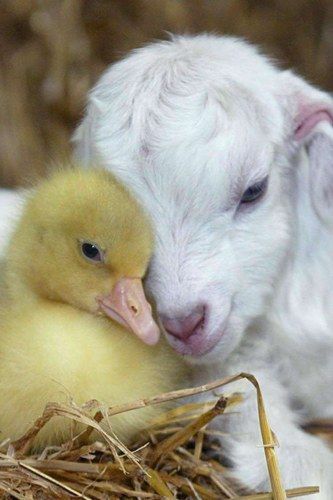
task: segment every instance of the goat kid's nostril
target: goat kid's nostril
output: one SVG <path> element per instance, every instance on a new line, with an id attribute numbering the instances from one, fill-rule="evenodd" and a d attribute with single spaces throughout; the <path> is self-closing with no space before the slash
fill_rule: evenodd
<path id="1" fill-rule="evenodd" d="M 167 332 L 171 335 L 179 339 L 184 340 L 188 339 L 197 329 L 198 327 L 203 326 L 204 322 L 205 314 L 205 309 L 202 305 L 193 311 L 188 315 L 184 317 L 172 318 L 167 317 L 163 315 L 160 315 L 161 320 L 164 327 Z"/>

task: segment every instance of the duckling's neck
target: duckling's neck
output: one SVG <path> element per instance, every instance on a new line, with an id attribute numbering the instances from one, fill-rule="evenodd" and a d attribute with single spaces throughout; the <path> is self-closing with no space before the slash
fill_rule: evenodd
<path id="1" fill-rule="evenodd" d="M 18 308 L 20 309 L 31 308 L 35 309 L 48 303 L 52 303 L 54 301 L 40 293 L 42 290 L 42 286 L 39 290 L 37 286 L 32 286 L 25 277 L 25 274 L 16 269 L 16 266 L 11 266 L 9 262 L 5 271 L 5 285 L 7 304 L 12 310 Z"/>

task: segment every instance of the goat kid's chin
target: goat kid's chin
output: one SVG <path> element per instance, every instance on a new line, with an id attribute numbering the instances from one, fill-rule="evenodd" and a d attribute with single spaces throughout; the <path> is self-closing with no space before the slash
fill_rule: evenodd
<path id="1" fill-rule="evenodd" d="M 180 339 L 168 333 L 166 333 L 167 340 L 174 349 L 180 354 L 184 356 L 189 356 L 192 358 L 200 358 L 213 351 L 216 345 L 218 344 L 225 332 L 223 328 L 219 328 L 211 332 L 207 332 L 204 326 L 203 327 L 199 326 L 195 332 L 187 339 Z"/>

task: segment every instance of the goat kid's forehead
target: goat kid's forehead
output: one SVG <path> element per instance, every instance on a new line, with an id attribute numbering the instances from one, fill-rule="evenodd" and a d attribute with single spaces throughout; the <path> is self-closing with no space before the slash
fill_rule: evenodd
<path id="1" fill-rule="evenodd" d="M 228 134 L 222 134 L 209 144 L 199 147 L 195 144 L 185 147 L 171 147 L 147 156 L 127 170 L 113 166 L 113 170 L 139 197 L 148 210 L 168 212 L 171 220 L 173 215 L 184 216 L 184 212 L 191 214 L 196 217 L 213 212 L 222 213 L 235 208 L 239 202 L 244 191 L 249 187 L 269 175 L 274 159 L 274 148 L 261 131 L 257 129 L 250 129 L 240 125 L 235 130 L 231 127 Z"/>

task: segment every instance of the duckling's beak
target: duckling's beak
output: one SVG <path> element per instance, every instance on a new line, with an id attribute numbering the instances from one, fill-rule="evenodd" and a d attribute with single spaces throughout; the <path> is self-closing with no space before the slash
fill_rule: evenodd
<path id="1" fill-rule="evenodd" d="M 152 316 L 152 310 L 150 305 L 147 301 L 143 290 L 142 281 L 138 278 L 121 278 L 114 287 L 111 294 L 98 300 L 101 308 L 107 316 L 131 330 L 146 344 L 153 345 L 157 343 L 159 339 L 159 329 Z"/>

